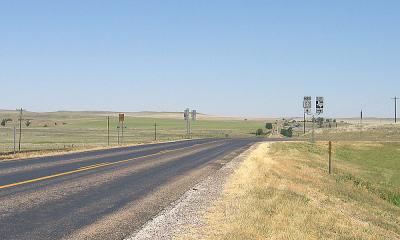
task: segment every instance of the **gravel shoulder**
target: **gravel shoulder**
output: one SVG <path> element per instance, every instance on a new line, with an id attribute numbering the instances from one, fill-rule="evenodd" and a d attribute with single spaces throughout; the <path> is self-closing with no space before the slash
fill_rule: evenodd
<path id="1" fill-rule="evenodd" d="M 259 142 L 232 160 L 219 170 L 202 181 L 188 191 L 180 198 L 147 223 L 139 230 L 126 240 L 162 239 L 172 239 L 176 236 L 180 236 L 186 233 L 191 229 L 200 227 L 204 225 L 203 218 L 204 215 L 212 204 L 216 200 L 221 196 L 226 180 L 239 166 L 241 162 L 249 156 L 249 155 L 259 144 Z"/>

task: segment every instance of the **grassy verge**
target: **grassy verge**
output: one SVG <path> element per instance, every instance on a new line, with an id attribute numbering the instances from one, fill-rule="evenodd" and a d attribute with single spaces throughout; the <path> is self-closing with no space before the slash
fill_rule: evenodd
<path id="1" fill-rule="evenodd" d="M 90 147 L 91 146 L 83 147 L 74 147 L 58 149 L 35 150 L 28 151 L 16 152 L 15 154 L 11 153 L 3 154 L 0 153 L 0 162 L 5 161 L 23 159 L 52 156 L 67 154 L 71 153 L 75 153 L 91 151 L 108 149 L 124 147 L 141 145 L 145 144 L 158 143 L 168 142 L 166 141 L 158 141 L 156 142 L 152 142 L 140 144 L 128 144 L 112 146 L 108 146 Z"/>
<path id="2" fill-rule="evenodd" d="M 396 177 L 400 176 L 400 161 L 396 154 L 400 148 L 400 143 L 343 143 L 335 144 L 334 164 L 335 168 L 334 174 L 328 175 L 326 170 L 327 166 L 326 143 L 313 144 L 300 142 L 290 143 L 262 143 L 228 180 L 221 199 L 217 201 L 206 216 L 206 226 L 201 229 L 193 229 L 190 235 L 184 238 L 217 239 L 400 239 L 400 208 L 397 201 L 399 190 L 399 183 Z"/>

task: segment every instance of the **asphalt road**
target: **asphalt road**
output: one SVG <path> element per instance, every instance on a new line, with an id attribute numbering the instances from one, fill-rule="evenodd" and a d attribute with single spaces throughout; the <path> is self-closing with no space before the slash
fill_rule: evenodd
<path id="1" fill-rule="evenodd" d="M 134 232 L 163 209 L 177 199 L 185 192 L 206 176 L 222 167 L 226 163 L 252 145 L 257 139 L 204 139 L 196 140 L 121 148 L 30 159 L 25 159 L 0 162 L 0 239 L 123 239 Z"/>

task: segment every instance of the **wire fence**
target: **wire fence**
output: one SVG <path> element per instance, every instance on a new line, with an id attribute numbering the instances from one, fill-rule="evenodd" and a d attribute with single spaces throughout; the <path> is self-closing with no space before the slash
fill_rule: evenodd
<path id="1" fill-rule="evenodd" d="M 123 134 L 120 129 L 112 128 L 109 133 L 107 129 L 92 129 L 88 128 L 84 129 L 80 129 L 57 127 L 29 127 L 22 128 L 20 151 L 55 150 L 75 148 L 83 148 L 108 146 L 108 140 L 110 146 L 156 142 L 178 140 L 190 138 L 201 138 L 234 136 L 236 131 L 229 129 L 192 129 L 192 134 L 188 136 L 185 129 L 171 128 L 164 129 L 159 124 L 156 135 L 154 130 L 150 124 L 148 128 L 125 128 Z M 14 146 L 14 127 L 0 127 L 0 153 L 9 153 L 19 150 L 19 136 L 20 132 L 18 128 L 16 130 Z"/>

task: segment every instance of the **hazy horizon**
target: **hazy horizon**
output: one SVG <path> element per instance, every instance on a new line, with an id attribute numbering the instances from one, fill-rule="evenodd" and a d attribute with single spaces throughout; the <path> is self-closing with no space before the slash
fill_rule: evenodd
<path id="1" fill-rule="evenodd" d="M 175 113 L 177 114 L 182 113 L 183 115 L 183 111 L 176 110 L 178 111 L 145 111 L 147 110 L 139 111 L 128 111 L 106 110 L 66 110 L 44 111 L 32 111 L 23 108 L 23 110 L 28 112 L 41 114 L 50 113 L 60 113 L 64 112 L 79 113 L 115 113 L 113 114 L 124 113 L 128 114 L 130 113 L 134 114 L 135 113 L 139 114 L 142 113 L 166 114 L 171 113 Z M 273 116 L 275 115 L 267 116 L 256 116 L 236 115 L 232 115 L 212 114 L 205 112 L 199 112 L 197 114 L 210 116 L 214 117 L 241 118 L 257 119 L 282 118 L 303 118 L 303 116 Z M 361 115 L 355 116 L 344 116 L 340 117 L 330 116 L 326 114 L 323 114 L 319 116 L 326 118 L 347 119 L 359 119 Z M 363 119 L 372 119 L 391 120 L 395 117 L 384 117 L 366 116 L 364 115 Z M 15 111 L 15 113 L 18 113 L 19 109 L 0 109 L 0 111 Z M 307 119 L 311 119 L 313 115 L 306 115 Z M 318 117 L 318 115 L 314 116 Z"/>

